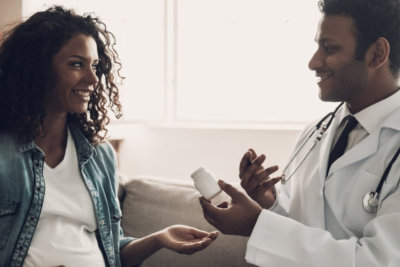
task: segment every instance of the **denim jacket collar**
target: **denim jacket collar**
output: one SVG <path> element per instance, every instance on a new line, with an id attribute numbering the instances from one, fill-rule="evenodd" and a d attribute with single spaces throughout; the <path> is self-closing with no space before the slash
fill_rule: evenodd
<path id="1" fill-rule="evenodd" d="M 69 128 L 72 136 L 76 144 L 77 153 L 78 157 L 78 162 L 81 164 L 87 162 L 92 156 L 96 154 L 96 150 L 94 148 L 86 138 L 82 132 L 79 128 L 79 126 L 72 122 L 68 124 Z"/>
<path id="2" fill-rule="evenodd" d="M 79 128 L 77 124 L 73 122 L 69 122 L 68 125 L 72 136 L 74 140 L 77 144 L 76 146 L 77 150 L 78 160 L 80 164 L 87 162 L 92 156 L 96 154 L 96 150 L 94 148 L 86 138 Z M 33 140 L 26 142 L 16 142 L 16 148 L 18 152 L 23 153 L 30 150 L 35 149 L 39 150 L 43 154 L 44 154 L 42 150 L 37 146 Z"/>

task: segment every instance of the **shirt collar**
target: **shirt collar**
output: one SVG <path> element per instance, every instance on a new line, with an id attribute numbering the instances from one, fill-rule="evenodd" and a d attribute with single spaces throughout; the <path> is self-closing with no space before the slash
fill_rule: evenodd
<path id="1" fill-rule="evenodd" d="M 359 123 L 369 134 L 378 129 L 381 123 L 392 113 L 399 108 L 400 100 L 400 89 L 397 92 L 386 98 L 358 112 L 354 114 L 351 113 L 347 105 L 343 105 L 338 113 L 338 117 L 342 123 L 342 121 L 347 115 L 352 115 L 356 118 Z"/>

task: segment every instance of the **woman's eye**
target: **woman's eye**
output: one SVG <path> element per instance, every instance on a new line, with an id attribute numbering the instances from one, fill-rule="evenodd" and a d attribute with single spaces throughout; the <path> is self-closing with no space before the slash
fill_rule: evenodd
<path id="1" fill-rule="evenodd" d="M 77 68 L 81 68 L 83 64 L 80 62 L 72 62 L 70 65 L 73 67 Z"/>
<path id="2" fill-rule="evenodd" d="M 96 64 L 97 65 L 92 65 L 92 69 L 93 71 L 97 71 L 98 69 L 98 65 Z"/>

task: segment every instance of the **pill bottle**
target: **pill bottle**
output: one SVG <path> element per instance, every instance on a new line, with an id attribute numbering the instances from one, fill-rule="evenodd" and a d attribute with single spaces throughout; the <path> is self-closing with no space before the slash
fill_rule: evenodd
<path id="1" fill-rule="evenodd" d="M 209 200 L 218 195 L 222 191 L 213 175 L 203 167 L 201 167 L 195 171 L 191 174 L 191 176 L 197 189 L 201 194 L 203 197 Z"/>

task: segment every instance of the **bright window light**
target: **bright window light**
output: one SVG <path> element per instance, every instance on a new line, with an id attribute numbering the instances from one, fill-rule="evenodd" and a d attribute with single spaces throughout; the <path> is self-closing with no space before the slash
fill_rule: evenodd
<path id="1" fill-rule="evenodd" d="M 177 115 L 180 120 L 251 122 L 303 122 L 313 120 L 331 108 L 331 105 L 324 104 L 318 98 L 318 90 L 314 73 L 307 68 L 308 62 L 316 48 L 314 38 L 320 15 L 316 1 L 302 1 L 294 0 L 276 1 L 254 0 L 185 0 L 178 2 L 177 45 L 178 49 L 177 94 Z"/>
<path id="2" fill-rule="evenodd" d="M 253 0 L 142 0 L 23 0 L 23 14 L 27 16 L 50 5 L 59 4 L 76 9 L 79 13 L 94 12 L 103 19 L 117 38 L 117 48 L 123 63 L 123 74 L 126 78 L 121 92 L 125 121 L 163 122 L 169 124 L 201 123 L 266 124 L 282 125 L 295 124 L 301 125 L 319 118 L 325 113 L 331 110 L 335 104 L 321 102 L 318 97 L 318 89 L 315 76 L 308 68 L 308 62 L 316 48 L 314 38 L 320 16 L 317 5 L 318 0 L 307 1 L 289 0 L 275 1 Z"/>

